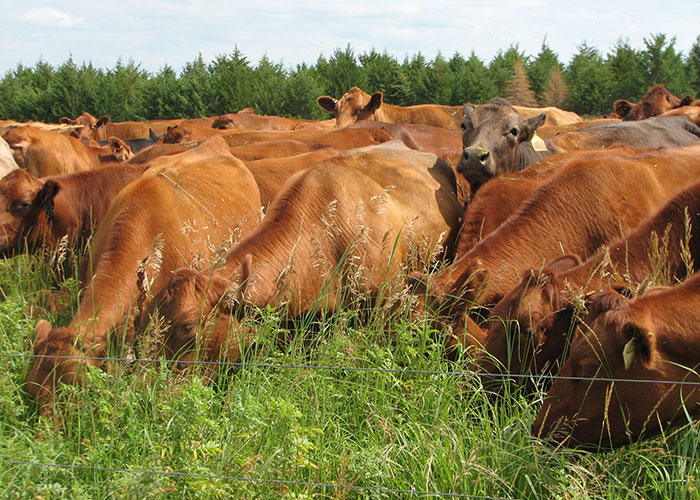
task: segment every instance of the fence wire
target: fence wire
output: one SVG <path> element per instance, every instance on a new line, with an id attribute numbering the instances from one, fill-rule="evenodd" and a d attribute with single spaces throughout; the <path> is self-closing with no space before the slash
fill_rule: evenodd
<path id="1" fill-rule="evenodd" d="M 529 374 L 493 373 L 466 371 L 442 371 L 393 368 L 333 366 L 315 365 L 299 365 L 293 364 L 232 362 L 218 361 L 149 359 L 143 358 L 70 356 L 0 353 L 0 358 L 54 359 L 59 360 L 79 360 L 88 361 L 138 363 L 157 364 L 180 364 L 194 366 L 239 367 L 246 368 L 281 369 L 315 370 L 357 372 L 391 373 L 405 375 L 426 375 L 439 376 L 443 375 L 456 376 L 467 376 L 507 379 L 566 380 L 579 381 L 588 381 L 661 384 L 700 387 L 700 382 L 644 379 L 632 379 L 597 377 L 579 377 L 552 375 Z M 699 375 L 694 371 L 689 371 L 693 375 Z"/>
<path id="2" fill-rule="evenodd" d="M 478 500 L 517 500 L 509 497 L 501 497 L 483 496 L 455 493 L 422 491 L 420 490 L 398 489 L 370 486 L 362 486 L 283 480 L 207 474 L 199 474 L 170 471 L 159 471 L 140 469 L 131 469 L 63 464 L 18 461 L 0 460 L 0 464 L 10 465 L 65 469 L 72 470 L 82 470 L 102 472 L 141 474 L 182 478 L 210 479 L 256 483 L 264 483 L 276 485 L 339 489 L 419 496 L 433 496 L 449 498 L 464 498 Z"/>

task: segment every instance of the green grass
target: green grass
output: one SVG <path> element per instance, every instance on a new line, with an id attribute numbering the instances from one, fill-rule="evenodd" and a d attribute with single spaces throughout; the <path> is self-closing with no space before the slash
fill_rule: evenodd
<path id="1" fill-rule="evenodd" d="M 275 341 L 282 316 L 273 309 L 261 312 L 259 340 L 242 361 L 263 365 L 221 369 L 216 383 L 208 382 L 207 371 L 196 367 L 184 376 L 161 364 L 113 364 L 111 371 L 90 370 L 85 386 L 64 388 L 58 412 L 60 424 L 39 417 L 21 388 L 31 360 L 0 356 L 0 496 L 7 498 L 47 499 L 168 498 L 335 498 L 436 498 L 389 491 L 410 490 L 523 499 L 697 499 L 698 493 L 700 426 L 693 424 L 659 437 L 607 453 L 553 449 L 530 437 L 529 430 L 543 395 L 526 396 L 515 390 L 492 402 L 475 377 L 407 372 L 400 370 L 467 371 L 468 359 L 448 363 L 433 332 L 424 324 L 413 323 L 404 317 L 382 322 L 382 314 L 360 315 L 353 307 L 318 321 L 284 347 Z M 51 286 L 46 259 L 22 256 L 0 262 L 0 353 L 31 354 L 34 321 L 44 317 L 57 324 L 68 324 L 73 303 L 57 317 L 40 307 L 40 291 Z M 364 368 L 368 370 L 330 370 L 268 367 L 272 364 Z M 7 461 L 65 465 L 73 468 L 15 465 Z M 357 489 L 295 484 L 289 482 L 347 485 Z M 282 482 L 255 482 L 229 478 L 246 478 Z M 144 472 L 187 473 L 186 477 Z M 129 470 L 134 472 L 105 471 L 100 468 Z M 66 283 L 75 290 L 74 279 Z"/>

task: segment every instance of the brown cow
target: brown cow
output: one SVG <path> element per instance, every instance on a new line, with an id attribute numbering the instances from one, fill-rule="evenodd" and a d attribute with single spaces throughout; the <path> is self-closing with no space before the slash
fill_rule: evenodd
<path id="1" fill-rule="evenodd" d="M 292 130 L 307 127 L 311 127 L 326 128 L 324 124 L 317 120 L 309 120 L 295 119 L 277 116 L 262 116 L 249 112 L 239 112 L 226 114 L 216 117 L 212 123 L 211 127 L 217 129 L 237 129 L 260 130 Z"/>
<path id="2" fill-rule="evenodd" d="M 18 166 L 14 159 L 11 149 L 7 143 L 4 138 L 0 137 L 0 178 L 4 177 L 7 174 L 13 170 L 18 168 Z"/>
<path id="3" fill-rule="evenodd" d="M 627 121 L 632 121 L 643 120 L 651 117 L 660 115 L 670 110 L 691 104 L 695 99 L 691 96 L 686 96 L 682 99 L 680 99 L 669 92 L 663 84 L 659 84 L 650 88 L 646 95 L 641 98 L 637 104 L 623 99 L 616 100 L 613 105 L 615 113 Z"/>
<path id="4" fill-rule="evenodd" d="M 99 139 L 104 139 L 111 136 L 117 137 L 123 140 L 129 140 L 150 138 L 153 136 L 161 136 L 165 134 L 169 128 L 176 126 L 184 121 L 184 119 L 172 119 L 168 120 L 134 121 L 116 122 L 109 122 L 105 125 L 103 135 Z"/>
<path id="5" fill-rule="evenodd" d="M 423 124 L 455 130 L 459 130 L 459 112 L 455 113 L 455 107 L 427 104 L 403 107 L 383 103 L 383 95 L 381 91 L 375 92 L 371 96 L 357 87 L 353 87 L 338 100 L 329 96 L 320 96 L 317 100 L 320 107 L 329 112 L 334 114 L 336 118 L 336 127 L 344 127 L 363 120 L 373 120 L 390 123 L 409 124 Z"/>
<path id="6" fill-rule="evenodd" d="M 187 359 L 198 356 L 191 347 L 198 347 L 204 358 L 235 361 L 254 333 L 237 323 L 235 302 L 244 306 L 263 307 L 285 303 L 284 313 L 292 319 L 310 311 L 335 310 L 352 295 L 390 298 L 394 292 L 392 282 L 404 266 L 426 265 L 436 247 L 457 224 L 462 210 L 456 196 L 453 171 L 445 162 L 433 155 L 414 152 L 395 142 L 389 144 L 348 151 L 292 177 L 272 204 L 264 220 L 227 255 L 224 264 L 197 272 L 184 268 L 175 273 L 166 289 L 153 301 L 170 325 L 165 338 L 166 356 Z M 199 319 L 211 316 L 215 320 L 212 332 Z M 241 287 L 232 288 L 236 280 Z"/>
<path id="7" fill-rule="evenodd" d="M 571 124 L 574 124 L 582 121 L 582 118 L 577 114 L 570 111 L 566 111 L 556 107 L 551 106 L 543 107 L 528 107 L 513 105 L 514 108 L 523 119 L 527 119 L 542 113 L 546 113 L 546 118 L 543 127 L 558 127 Z"/>
<path id="8" fill-rule="evenodd" d="M 697 370 L 700 357 L 700 338 L 697 327 L 700 322 L 700 274 L 696 273 L 683 283 L 672 287 L 652 289 L 632 300 L 613 292 L 604 292 L 593 298 L 584 324 L 577 331 L 572 342 L 569 357 L 558 372 L 555 380 L 532 426 L 532 433 L 557 443 L 590 447 L 595 449 L 621 446 L 641 438 L 654 435 L 698 417 L 700 410 L 700 377 Z"/>
<path id="9" fill-rule="evenodd" d="M 84 364 L 100 366 L 100 360 L 83 358 L 103 357 L 114 330 L 132 312 L 140 296 L 144 298 L 151 292 L 155 294 L 166 284 L 171 272 L 184 265 L 201 266 L 226 246 L 230 247 L 239 231 L 247 231 L 255 222 L 260 204 L 257 186 L 253 177 L 243 163 L 231 156 L 223 140 L 206 142 L 196 149 L 171 158 L 171 165 L 156 169 L 151 168 L 148 173 L 122 190 L 113 201 L 95 235 L 91 249 L 92 277 L 81 296 L 81 303 L 75 316 L 67 327 L 53 329 L 45 322 L 38 322 L 35 335 L 34 354 L 54 356 L 68 353 L 84 359 L 63 360 L 53 357 L 36 359 L 27 378 L 27 392 L 40 404 L 40 412 L 48 411 L 57 382 L 73 383 L 78 380 L 80 367 Z M 126 329 L 124 341 L 128 343 L 132 338 L 132 329 Z M 140 268 L 141 280 L 135 279 Z"/>
<path id="10" fill-rule="evenodd" d="M 685 211 L 689 214 L 688 225 L 692 231 L 685 250 L 694 262 L 700 262 L 700 183 L 695 183 L 675 197 L 626 237 L 610 244 L 609 251 L 595 254 L 582 263 L 576 256 L 564 256 L 550 263 L 541 271 L 532 271 L 493 308 L 489 317 L 485 350 L 491 355 L 480 362 L 480 371 L 495 373 L 505 370 L 511 373 L 548 373 L 561 358 L 573 329 L 572 321 L 576 307 L 580 307 L 580 299 L 586 292 L 622 285 L 635 287 L 659 276 L 665 282 L 686 277 L 690 263 L 682 258 L 681 243 L 686 240 Z M 652 248 L 653 234 L 657 235 L 658 248 Z M 663 259 L 664 263 L 654 262 L 654 254 Z"/>
<path id="11" fill-rule="evenodd" d="M 42 177 L 88 170 L 97 166 L 116 162 L 115 157 L 99 148 L 87 146 L 74 137 L 69 137 L 55 131 L 45 130 L 34 127 L 18 127 L 10 130 L 5 134 L 4 138 L 12 149 L 14 158 L 18 165 L 37 177 Z"/>
<path id="12" fill-rule="evenodd" d="M 73 249 L 82 248 L 92 234 L 95 227 L 104 216 L 113 198 L 124 186 L 140 177 L 143 172 L 143 166 L 122 166 L 114 165 L 77 173 L 41 178 L 37 178 L 23 169 L 18 169 L 0 180 L 0 252 L 8 254 L 21 249 L 45 246 L 55 249 L 66 236 L 68 247 Z"/>
<path id="13" fill-rule="evenodd" d="M 522 274 L 530 269 L 537 269 L 563 253 L 574 253 L 586 258 L 602 245 L 635 227 L 667 201 L 696 179 L 700 169 L 700 146 L 655 151 L 632 158 L 610 154 L 610 157 L 578 155 L 565 167 L 537 190 L 529 200 L 510 218 L 497 229 L 430 281 L 430 294 L 447 305 L 461 304 L 465 301 L 492 306 L 520 282 Z"/>
<path id="14" fill-rule="evenodd" d="M 72 136 L 80 140 L 99 140 L 104 139 L 104 126 L 109 122 L 110 118 L 105 115 L 101 116 L 99 119 L 87 112 L 84 112 L 75 119 L 71 119 L 67 117 L 60 118 L 59 122 L 63 124 L 72 125 L 77 127 L 71 133 Z"/>

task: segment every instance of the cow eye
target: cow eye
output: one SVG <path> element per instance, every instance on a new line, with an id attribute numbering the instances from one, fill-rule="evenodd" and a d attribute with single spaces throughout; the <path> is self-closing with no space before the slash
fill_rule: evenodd
<path id="1" fill-rule="evenodd" d="M 598 364 L 590 363 L 586 363 L 580 365 L 577 371 L 578 376 L 584 378 L 594 378 L 597 374 L 600 367 Z"/>
<path id="2" fill-rule="evenodd" d="M 461 123 L 460 126 L 462 130 L 465 130 L 466 129 L 466 125 L 463 123 Z"/>
<path id="3" fill-rule="evenodd" d="M 509 132 L 512 136 L 517 137 L 519 134 L 519 129 L 516 127 L 512 127 Z"/>

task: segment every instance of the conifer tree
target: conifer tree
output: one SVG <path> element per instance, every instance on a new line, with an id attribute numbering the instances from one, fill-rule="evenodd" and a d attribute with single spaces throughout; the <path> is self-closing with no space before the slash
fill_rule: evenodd
<path id="1" fill-rule="evenodd" d="M 675 50 L 676 37 L 667 40 L 665 33 L 651 34 L 650 39 L 644 38 L 645 49 L 640 54 L 642 66 L 645 72 L 645 79 L 647 87 L 659 84 L 665 84 L 668 90 L 681 97 L 692 90 L 686 79 L 685 69 L 682 59 L 682 54 Z"/>
<path id="2" fill-rule="evenodd" d="M 492 60 L 489 65 L 489 72 L 496 88 L 496 95 L 502 97 L 507 94 L 507 87 L 513 75 L 515 62 L 519 59 L 524 62 L 527 62 L 527 56 L 519 50 L 519 46 L 516 44 L 511 46 L 504 52 L 499 50 L 497 54 Z"/>
<path id="3" fill-rule="evenodd" d="M 543 106 L 552 106 L 560 108 L 566 107 L 568 103 L 569 95 L 568 89 L 562 73 L 556 65 L 551 71 L 543 92 L 540 102 Z"/>
<path id="4" fill-rule="evenodd" d="M 624 99 L 636 102 L 641 97 L 646 93 L 648 87 L 645 81 L 644 72 L 639 51 L 635 50 L 630 46 L 628 41 L 620 39 L 616 43 L 611 52 L 608 54 L 606 62 L 610 69 L 611 74 L 616 75 L 611 84 L 611 92 L 613 100 L 620 99 Z"/>
<path id="5" fill-rule="evenodd" d="M 700 37 L 699 35 L 691 48 L 686 63 L 686 71 L 688 79 L 688 84 L 691 89 L 691 94 L 700 99 Z"/>
<path id="6" fill-rule="evenodd" d="M 556 67 L 560 71 L 562 67 L 557 55 L 549 46 L 545 36 L 540 51 L 536 58 L 527 66 L 527 76 L 538 102 L 542 102 L 542 95 L 545 89 L 551 73 Z"/>
<path id="7" fill-rule="evenodd" d="M 523 60 L 519 59 L 514 62 L 513 75 L 506 88 L 506 98 L 514 105 L 533 107 L 538 106 L 534 93 L 531 88 L 524 65 Z"/>

